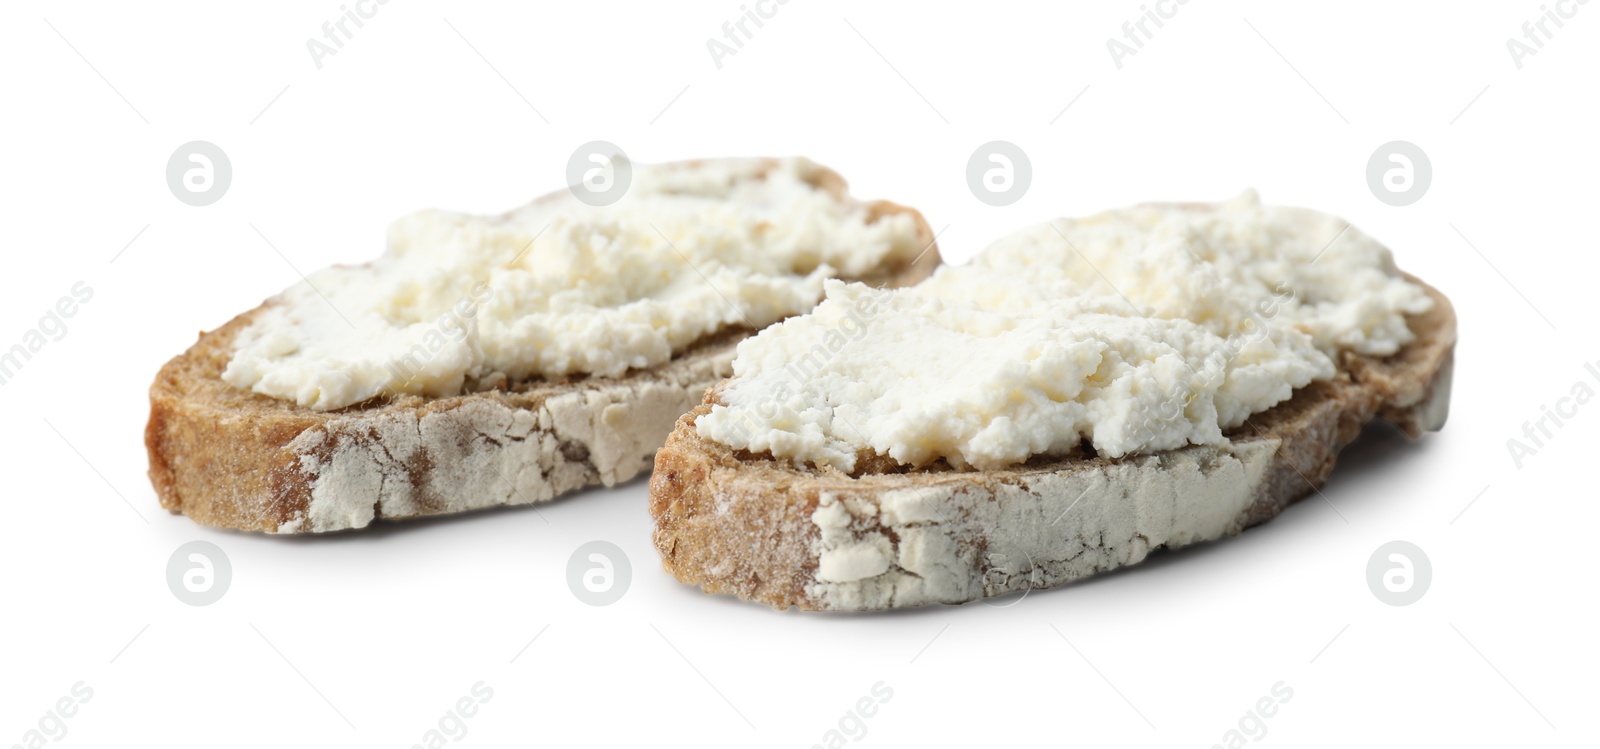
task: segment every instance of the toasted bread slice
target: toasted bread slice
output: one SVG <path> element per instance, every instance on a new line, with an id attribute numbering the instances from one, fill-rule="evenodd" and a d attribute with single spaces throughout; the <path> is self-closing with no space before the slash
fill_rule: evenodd
<path id="1" fill-rule="evenodd" d="M 621 483 L 646 470 L 677 417 L 697 403 L 709 386 L 730 374 L 735 344 L 755 331 L 739 326 L 703 339 L 665 364 L 612 377 L 595 376 L 510 382 L 497 389 L 449 397 L 390 395 L 334 411 L 319 411 L 235 387 L 220 379 L 233 354 L 235 337 L 274 302 L 270 301 L 210 332 L 160 370 L 150 390 L 151 414 L 146 430 L 150 478 L 163 507 L 209 526 L 273 533 L 325 532 L 363 527 L 378 519 L 406 518 L 544 501 L 580 487 Z M 897 258 L 861 281 L 886 286 L 908 285 L 925 278 L 940 261 L 932 230 L 915 210 L 883 201 L 865 204 L 870 222 L 899 212 L 912 215 L 923 252 L 918 258 Z M 843 178 L 821 167 L 807 180 L 840 201 L 850 201 Z"/>
<path id="2" fill-rule="evenodd" d="M 1228 434 L 1228 443 L 1118 458 L 1065 459 L 1041 457 L 1011 468 L 990 471 L 906 470 L 880 464 L 850 475 L 732 449 L 699 436 L 694 421 L 720 400 L 714 388 L 699 407 L 682 418 L 657 457 L 649 489 L 654 541 L 666 569 L 683 582 L 787 610 L 870 610 L 967 601 L 1029 589 L 1046 588 L 1140 561 L 1152 551 L 1221 538 L 1270 519 L 1326 481 L 1339 453 L 1373 418 L 1384 418 L 1413 438 L 1442 427 L 1447 411 L 1457 321 L 1446 297 L 1423 285 L 1436 304 L 1423 314 L 1406 317 L 1415 339 L 1394 355 L 1379 359 L 1343 351 L 1335 379 L 1311 384 Z"/>

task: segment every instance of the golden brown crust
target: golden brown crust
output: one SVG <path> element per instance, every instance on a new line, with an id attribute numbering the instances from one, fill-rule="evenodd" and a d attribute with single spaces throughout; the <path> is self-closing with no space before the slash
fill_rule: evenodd
<path id="1" fill-rule="evenodd" d="M 881 589 L 877 598 L 830 599 L 817 574 L 823 531 L 815 517 L 824 496 L 868 508 L 852 520 L 855 538 L 878 538 L 899 547 L 909 524 L 896 525 L 883 518 L 884 497 L 908 490 L 962 498 L 965 503 L 996 504 L 1003 493 L 1012 498 L 1049 479 L 1136 469 L 1159 473 L 1178 463 L 1240 463 L 1239 455 L 1271 456 L 1265 470 L 1246 488 L 1242 509 L 1223 532 L 1233 533 L 1270 519 L 1326 481 L 1340 451 L 1375 417 L 1393 422 L 1413 438 L 1444 423 L 1457 320 L 1446 296 L 1423 284 L 1436 304 L 1427 312 L 1407 319 L 1417 338 L 1394 356 L 1379 360 L 1347 353 L 1335 380 L 1302 388 L 1288 401 L 1253 417 L 1232 433 L 1226 450 L 1196 446 L 1153 456 L 1077 459 L 1036 458 L 1018 467 L 986 472 L 930 471 L 865 472 L 858 477 L 731 449 L 699 436 L 693 422 L 716 402 L 718 388 L 709 391 L 703 404 L 679 420 L 667 443 L 657 454 L 649 489 L 654 542 L 669 573 L 710 593 L 725 593 L 778 608 L 825 609 L 882 608 L 931 602 L 955 602 L 1027 588 L 1046 587 L 1143 558 L 1144 548 L 1088 566 L 1045 569 L 1042 559 L 1022 577 L 987 582 L 990 530 L 952 522 L 945 532 L 950 564 L 981 581 L 962 595 L 927 598 L 920 579 L 908 580 L 915 595 Z M 1176 546 L 1206 538 L 1189 538 L 1154 545 Z M 927 520 L 919 530 L 932 532 L 942 523 Z M 1061 544 L 1069 543 L 1071 531 L 1063 531 Z M 972 514 L 964 508 L 950 515 Z"/>
<path id="2" fill-rule="evenodd" d="M 533 379 L 499 390 L 442 398 L 400 395 L 325 413 L 229 386 L 220 377 L 232 355 L 234 339 L 271 301 L 199 336 L 192 348 L 163 365 L 150 389 L 151 413 L 145 432 L 151 482 L 163 507 L 206 525 L 250 531 L 291 532 L 359 527 L 376 518 L 421 516 L 462 510 L 461 488 L 440 480 L 465 454 L 498 471 L 501 495 L 468 500 L 466 508 L 546 499 L 579 486 L 616 483 L 650 467 L 650 457 L 677 416 L 698 400 L 707 386 L 728 375 L 734 345 L 753 331 L 733 328 L 703 340 L 665 365 L 612 378 Z M 370 493 L 370 511 L 320 519 L 311 505 L 336 458 L 353 449 L 372 454 L 382 483 Z M 862 281 L 899 286 L 921 281 L 940 263 L 932 229 L 917 211 L 882 201 L 868 204 L 871 215 L 911 214 L 928 250 L 916 258 L 900 257 Z M 844 180 L 821 167 L 813 176 L 823 188 L 846 200 Z M 396 430 L 424 445 L 401 456 L 394 448 Z M 617 460 L 601 460 L 599 442 L 624 454 Z M 501 431 L 478 435 L 473 424 L 485 421 Z M 344 506 L 368 501 L 336 497 Z M 325 495 L 345 490 L 331 485 L 321 490 Z M 449 442 L 471 442 L 457 451 Z"/>

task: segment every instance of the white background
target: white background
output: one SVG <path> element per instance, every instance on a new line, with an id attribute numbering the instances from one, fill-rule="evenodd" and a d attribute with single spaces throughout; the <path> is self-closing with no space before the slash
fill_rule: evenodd
<path id="1" fill-rule="evenodd" d="M 569 3 L 541 8 L 392 1 L 318 70 L 304 45 L 340 8 L 337 1 L 265 4 L 7 3 L 0 13 L 7 263 L 0 277 L 0 348 L 10 348 L 79 280 L 95 290 L 68 328 L 0 389 L 6 506 L 0 525 L 0 747 L 16 742 L 79 680 L 95 691 L 67 723 L 61 746 L 411 746 L 479 680 L 493 689 L 460 745 L 815 745 L 880 680 L 894 692 L 851 744 L 1212 746 L 1280 680 L 1294 691 L 1255 743 L 1284 746 L 1431 745 L 1577 745 L 1595 737 L 1594 454 L 1600 405 L 1587 405 L 1518 470 L 1505 443 L 1573 387 L 1600 356 L 1595 324 L 1598 5 L 1585 5 L 1519 70 L 1504 45 L 1540 14 L 1538 2 L 1315 5 L 1193 0 L 1118 70 L 1105 46 L 1140 4 L 981 3 L 965 9 L 793 0 L 718 70 L 705 46 L 740 3 Z M 160 510 L 145 475 L 146 389 L 158 367 L 208 330 L 320 266 L 375 257 L 388 221 L 420 207 L 496 212 L 560 187 L 572 149 L 595 138 L 615 142 L 639 162 L 709 156 L 805 154 L 842 172 L 860 197 L 885 197 L 923 210 L 953 263 L 1028 223 L 1154 199 L 1223 199 L 1254 185 L 1268 202 L 1307 205 L 1344 216 L 1394 249 L 1400 264 L 1452 296 L 1462 327 L 1450 424 L 1417 444 L 1380 429 L 1350 450 L 1324 491 L 1237 539 L 1154 558 L 1133 569 L 1019 599 L 860 617 L 779 612 L 683 587 L 662 571 L 650 543 L 644 481 L 544 505 L 309 539 L 217 532 Z M 975 147 L 996 138 L 1018 143 L 1032 158 L 1034 184 L 1020 203 L 996 209 L 973 198 L 963 172 Z M 633 584 L 618 604 L 598 609 L 576 601 L 563 580 L 571 551 L 597 538 L 620 544 L 632 561 Z M 233 562 L 233 586 L 216 605 L 190 608 L 169 593 L 163 574 L 173 549 L 196 538 L 217 543 Z M 1394 538 L 1419 544 L 1433 563 L 1433 587 L 1409 608 L 1381 604 L 1364 582 L 1368 556 Z M 163 173 L 174 148 L 200 138 L 230 155 L 234 182 L 218 203 L 199 209 L 175 200 Z M 1432 158 L 1433 182 L 1420 203 L 1391 208 L 1369 191 L 1364 166 L 1380 143 L 1415 142 Z"/>

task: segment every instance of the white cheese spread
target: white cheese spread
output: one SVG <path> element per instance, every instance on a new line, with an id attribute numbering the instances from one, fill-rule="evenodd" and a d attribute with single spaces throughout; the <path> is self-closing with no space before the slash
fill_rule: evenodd
<path id="1" fill-rule="evenodd" d="M 1252 191 L 1226 203 L 1198 206 L 1146 205 L 1031 227 L 994 243 L 968 266 L 944 267 L 919 286 L 891 291 L 829 280 L 825 299 L 812 313 L 781 322 L 740 343 L 731 378 L 714 408 L 695 422 L 701 436 L 734 447 L 851 472 L 861 455 L 887 456 L 902 465 L 923 466 L 942 458 L 957 468 L 993 469 L 1025 461 L 1033 455 L 1072 455 L 1086 440 L 1099 455 L 1115 456 L 1224 442 L 1224 431 L 1290 397 L 1295 389 L 1336 374 L 1334 358 L 1341 348 L 1377 357 L 1392 354 L 1413 338 L 1403 316 L 1428 310 L 1432 303 L 1421 287 L 1400 277 L 1386 248 L 1339 219 L 1306 209 L 1263 206 Z"/>
<path id="2" fill-rule="evenodd" d="M 731 327 L 761 327 L 814 307 L 828 278 L 860 276 L 921 253 L 915 220 L 905 213 L 874 217 L 867 204 L 842 199 L 817 186 L 822 169 L 805 160 L 764 161 L 751 159 L 633 167 L 632 185 L 620 201 L 605 207 L 589 207 L 566 190 L 499 217 L 424 211 L 400 219 L 389 229 L 387 254 L 364 266 L 326 268 L 279 295 L 239 334 L 223 379 L 232 385 L 320 410 L 337 409 L 390 392 L 444 397 L 508 379 L 594 375 L 612 376 L 661 364 L 706 336 Z"/>

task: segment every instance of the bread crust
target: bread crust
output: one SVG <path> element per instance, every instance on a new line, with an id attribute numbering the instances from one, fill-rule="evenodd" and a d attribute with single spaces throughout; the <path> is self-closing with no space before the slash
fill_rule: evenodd
<path id="1" fill-rule="evenodd" d="M 1375 417 L 1392 422 L 1412 439 L 1443 426 L 1447 412 L 1457 320 L 1446 296 L 1421 283 L 1435 303 L 1430 311 L 1406 319 L 1416 338 L 1395 355 L 1380 359 L 1344 352 L 1336 378 L 1299 389 L 1290 400 L 1256 415 L 1227 435 L 1228 443 L 1113 459 L 1034 459 L 1017 467 L 985 472 L 945 470 L 877 471 L 855 476 L 734 450 L 699 436 L 693 421 L 716 404 L 720 387 L 708 392 L 703 404 L 681 418 L 657 457 L 649 488 L 654 541 L 666 570 L 683 582 L 785 610 L 872 610 L 940 603 L 957 603 L 1029 589 L 1046 588 L 1143 560 L 1150 551 L 1220 538 L 1269 520 L 1325 482 L 1341 450 Z"/>
<path id="2" fill-rule="evenodd" d="M 269 302 L 201 335 L 194 346 L 163 365 L 150 389 L 151 413 L 145 432 L 151 482 L 163 507 L 208 526 L 271 533 L 329 532 L 363 527 L 374 521 L 459 512 L 494 506 L 540 502 L 588 485 L 613 486 L 646 471 L 677 417 L 695 405 L 709 386 L 730 375 L 734 347 L 754 331 L 740 326 L 708 337 L 663 365 L 617 376 L 513 382 L 498 390 L 438 398 L 402 394 L 324 413 L 233 387 L 221 379 L 240 331 L 273 302 Z M 892 287 L 923 280 L 940 263 L 932 229 L 916 210 L 885 201 L 866 203 L 871 218 L 908 213 L 915 220 L 922 256 L 898 259 L 863 280 Z M 843 178 L 819 166 L 808 181 L 842 200 L 849 200 Z M 691 169 L 704 162 L 685 162 L 678 166 Z"/>

